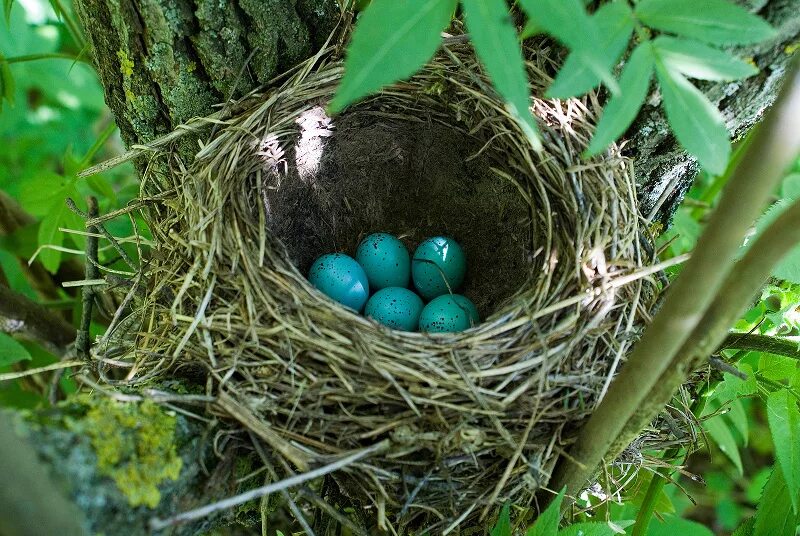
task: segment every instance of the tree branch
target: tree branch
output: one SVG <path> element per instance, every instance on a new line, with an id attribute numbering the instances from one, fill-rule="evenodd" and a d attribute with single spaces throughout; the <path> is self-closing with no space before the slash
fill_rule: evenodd
<path id="1" fill-rule="evenodd" d="M 800 115 L 800 61 L 795 61 L 776 104 L 756 132 L 747 154 L 734 171 L 719 203 L 692 257 L 687 263 L 681 275 L 668 291 L 662 307 L 635 347 L 627 362 L 604 398 L 582 430 L 567 457 L 562 458 L 556 468 L 550 487 L 556 489 L 566 486 L 568 495 L 577 493 L 592 475 L 603 459 L 615 457 L 666 403 L 674 390 L 691 372 L 689 366 L 698 348 L 707 346 L 709 341 L 716 341 L 705 353 L 710 354 L 720 341 L 713 332 L 698 342 L 696 330 L 715 297 L 737 304 L 729 295 L 717 294 L 724 282 L 728 293 L 726 278 L 731 272 L 741 242 L 751 224 L 759 215 L 784 172 L 800 152 L 800 127 L 795 119 Z M 779 237 L 769 232 L 763 236 L 770 241 L 781 242 L 785 250 L 786 237 L 792 233 L 789 229 Z M 670 393 L 665 399 L 656 400 L 652 393 L 657 390 Z M 739 292 L 746 291 L 748 300 L 756 290 L 738 286 Z M 738 272 L 750 262 L 748 254 L 740 263 Z M 665 374 L 678 384 L 662 381 Z M 734 286 L 743 284 L 740 272 L 738 281 L 733 281 Z M 580 460 L 580 465 L 569 460 Z"/>
<path id="2" fill-rule="evenodd" d="M 761 352 L 773 354 L 800 360 L 800 341 L 786 338 L 757 334 L 735 333 L 730 333 L 725 339 L 718 350 L 731 349 Z"/>
<path id="3" fill-rule="evenodd" d="M 69 345 L 75 340 L 76 334 L 75 328 L 63 319 L 46 308 L 15 292 L 4 286 L 0 286 L 0 331 L 40 344 L 57 355 L 64 355 Z"/>

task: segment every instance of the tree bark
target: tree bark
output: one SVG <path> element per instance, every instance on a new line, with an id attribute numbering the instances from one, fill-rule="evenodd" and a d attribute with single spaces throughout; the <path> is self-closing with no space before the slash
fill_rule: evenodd
<path id="1" fill-rule="evenodd" d="M 76 0 L 77 10 L 89 39 L 108 103 L 116 117 L 124 141 L 129 145 L 147 142 L 165 134 L 192 117 L 209 115 L 220 102 L 245 94 L 311 54 L 328 35 L 338 18 L 337 0 Z M 180 416 L 176 444 L 185 466 L 177 483 L 167 483 L 157 509 L 130 508 L 112 480 L 100 474 L 96 466 L 97 459 L 88 440 L 62 426 L 23 424 L 31 445 L 50 468 L 56 486 L 63 488 L 85 514 L 87 532 L 114 534 L 123 526 L 129 534 L 147 534 L 146 521 L 153 516 L 162 516 L 216 499 L 227 490 L 219 481 L 231 466 L 223 466 L 210 476 L 204 472 L 201 461 L 207 460 L 205 426 Z M 752 59 L 761 70 L 758 76 L 737 83 L 705 85 L 703 89 L 722 110 L 734 138 L 738 139 L 754 125 L 774 99 L 778 85 L 800 34 L 800 0 L 751 0 L 746 3 L 780 30 L 775 41 L 736 51 Z M 667 222 L 689 188 L 698 169 L 694 160 L 686 155 L 671 134 L 655 93 L 630 131 L 627 151 L 635 160 L 642 214 Z M 47 409 L 34 416 L 45 423 L 49 413 L 57 410 Z M 189 534 L 200 527 L 181 527 L 178 532 Z"/>

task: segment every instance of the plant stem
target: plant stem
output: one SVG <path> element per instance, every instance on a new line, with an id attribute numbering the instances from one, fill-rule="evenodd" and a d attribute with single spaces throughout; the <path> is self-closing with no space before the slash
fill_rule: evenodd
<path id="1" fill-rule="evenodd" d="M 4 62 L 9 64 L 33 61 L 49 59 L 65 59 L 85 63 L 91 65 L 91 63 L 88 59 L 79 57 L 66 53 L 43 53 L 39 54 L 34 54 L 11 57 L 0 59 L 0 62 Z"/>
<path id="2" fill-rule="evenodd" d="M 722 344 L 720 350 L 727 349 L 731 349 L 769 353 L 800 360 L 800 340 L 797 341 L 784 338 L 758 334 L 736 333 L 730 333 Z"/>
<path id="3" fill-rule="evenodd" d="M 606 395 L 581 431 L 568 456 L 561 459 L 555 470 L 549 487 L 554 490 L 566 486 L 568 495 L 574 496 L 582 488 L 605 457 L 614 458 L 663 406 L 677 387 L 691 372 L 690 365 L 698 347 L 706 348 L 704 342 L 715 338 L 694 339 L 695 331 L 734 265 L 741 242 L 752 222 L 758 217 L 772 192 L 800 150 L 800 127 L 796 120 L 800 113 L 800 61 L 796 60 L 787 74 L 783 90 L 775 105 L 767 114 L 762 125 L 755 134 L 745 156 L 736 168 L 706 229 L 698 242 L 696 251 L 673 286 L 668 291 L 662 307 L 634 349 L 627 362 Z M 783 241 L 768 231 L 759 241 Z M 653 391 L 668 392 L 666 400 L 652 396 Z M 662 376 L 669 370 L 669 382 L 664 383 Z M 737 312 L 739 308 L 738 302 L 732 302 Z M 715 344 L 706 355 L 715 349 Z M 580 464 L 569 461 L 579 460 Z"/>

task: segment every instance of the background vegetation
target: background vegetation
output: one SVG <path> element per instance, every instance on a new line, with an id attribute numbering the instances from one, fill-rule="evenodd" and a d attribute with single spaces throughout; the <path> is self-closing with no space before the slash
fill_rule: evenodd
<path id="1" fill-rule="evenodd" d="M 0 283 L 40 304 L 67 323 L 77 326 L 81 318 L 81 300 L 74 287 L 61 287 L 65 281 L 82 279 L 86 235 L 62 229 L 83 230 L 83 219 L 64 202 L 69 197 L 84 212 L 88 196 L 97 197 L 102 214 L 120 208 L 137 195 L 139 185 L 132 167 L 123 166 L 87 179 L 77 179 L 77 172 L 123 150 L 111 115 L 104 104 L 102 89 L 87 59 L 87 48 L 70 7 L 59 0 L 5 0 L 5 25 L 0 34 L 0 213 Z M 657 535 L 758 534 L 794 534 L 800 522 L 800 371 L 796 345 L 793 357 L 738 346 L 719 351 L 728 366 L 712 370 L 701 390 L 700 402 L 691 408 L 702 431 L 700 452 L 675 454 L 685 460 L 677 470 L 666 462 L 663 474 L 640 473 L 604 506 L 593 508 L 591 516 L 582 509 L 608 499 L 586 494 L 570 514 L 575 525 L 559 531 L 559 535 L 632 533 Z M 592 150 L 598 151 L 624 132 L 636 114 L 654 74 L 661 86 L 667 114 L 679 140 L 710 171 L 702 172 L 660 242 L 664 260 L 691 252 L 737 157 L 738 146 L 732 152 L 719 114 L 684 76 L 708 80 L 734 79 L 753 74 L 753 67 L 715 47 L 766 38 L 772 29 L 754 19 L 740 19 L 729 33 L 699 32 L 693 26 L 677 26 L 659 15 L 687 2 L 646 0 L 633 7 L 624 1 L 607 4 L 592 16 L 574 18 L 565 10 L 562 21 L 534 16 L 545 7 L 558 14 L 556 3 L 519 1 L 529 15 L 523 36 L 546 31 L 573 52 L 549 93 L 555 97 L 578 95 L 604 82 L 612 94 Z M 333 108 L 338 109 L 382 85 L 411 73 L 434 52 L 439 34 L 458 6 L 456 0 L 431 1 L 431 19 L 411 27 L 409 37 L 419 49 L 393 48 L 377 63 L 366 53 L 385 36 L 369 35 L 370 28 L 381 27 L 380 17 L 407 17 L 400 2 L 394 12 L 367 9 L 362 15 L 348 59 L 348 75 Z M 462 1 L 462 8 L 476 47 L 501 94 L 535 143 L 538 128 L 521 103 L 527 101 L 518 43 L 513 24 L 491 26 L 491 10 L 505 10 L 504 1 Z M 800 342 L 800 250 L 794 250 L 778 268 L 748 312 L 733 327 L 737 333 L 797 337 Z M 0 381 L 0 406 L 19 409 L 42 408 L 75 391 L 68 374 Z M 0 333 L 0 375 L 54 363 L 62 357 L 46 345 Z M 754 237 L 794 200 L 800 199 L 800 160 L 774 193 L 771 206 L 753 230 Z M 502 536 L 523 525 L 513 505 L 507 505 L 490 534 Z M 527 532 L 528 536 L 554 534 L 559 520 L 557 502 Z M 108 227 L 114 236 L 130 236 L 133 224 L 147 236 L 142 221 L 115 219 Z M 117 250 L 101 250 L 102 262 L 123 273 L 126 269 Z M 633 38 L 632 54 L 618 81 L 611 72 Z M 92 335 L 101 333 L 112 312 L 101 307 L 92 324 Z M 725 18 L 727 2 L 709 2 L 708 17 Z M 617 39 L 597 38 L 606 27 L 615 27 Z M 707 41 L 686 52 L 695 38 Z M 125 245 L 127 255 L 136 256 L 136 248 Z M 563 32 L 570 19 L 574 31 Z"/>

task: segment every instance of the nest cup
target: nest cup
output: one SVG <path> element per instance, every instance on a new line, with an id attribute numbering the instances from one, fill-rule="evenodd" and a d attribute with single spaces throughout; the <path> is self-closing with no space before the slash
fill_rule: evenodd
<path id="1" fill-rule="evenodd" d="M 511 189 L 525 216 L 506 225 L 528 241 L 519 245 L 524 262 L 518 284 L 483 304 L 484 323 L 461 333 L 431 335 L 393 331 L 342 308 L 312 288 L 304 276 L 298 245 L 283 243 L 272 220 L 282 198 L 271 196 L 287 181 L 299 181 L 297 151 L 304 119 L 321 111 L 333 95 L 344 70 L 334 52 L 319 55 L 290 73 L 280 87 L 242 102 L 248 107 L 221 123 L 190 165 L 183 166 L 175 153 L 163 147 L 152 156 L 170 165 L 171 173 L 148 173 L 142 190 L 153 235 L 153 254 L 136 299 L 137 335 L 132 339 L 129 384 L 178 375 L 199 380 L 217 400 L 210 409 L 232 427 L 263 442 L 281 478 L 344 460 L 326 483 L 339 486 L 333 506 L 357 505 L 369 534 L 376 526 L 400 533 L 426 528 L 437 534 L 460 530 L 505 501 L 531 506 L 534 492 L 546 484 L 557 457 L 598 402 L 648 317 L 656 291 L 629 162 L 613 146 L 604 156 L 588 161 L 580 157 L 590 138 L 595 118 L 591 101 L 531 101 L 543 133 L 544 151 L 537 154 L 498 98 L 467 43 L 448 43 L 419 74 L 354 107 L 325 127 L 331 131 L 350 114 L 448 129 L 467 139 L 495 182 Z M 550 82 L 543 60 L 533 55 L 527 66 L 534 96 Z M 473 225 L 497 225 L 490 217 Z M 360 229 L 352 236 L 384 229 Z"/>

